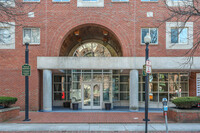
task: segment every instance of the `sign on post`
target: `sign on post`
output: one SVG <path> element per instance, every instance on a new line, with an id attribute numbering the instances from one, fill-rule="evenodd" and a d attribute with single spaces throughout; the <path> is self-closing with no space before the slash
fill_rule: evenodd
<path id="1" fill-rule="evenodd" d="M 151 67 L 151 61 L 147 60 L 146 63 L 146 73 L 151 73 L 152 72 Z"/>
<path id="2" fill-rule="evenodd" d="M 27 64 L 26 64 L 22 66 L 22 75 L 25 76 L 30 76 L 31 74 L 31 66 Z"/>

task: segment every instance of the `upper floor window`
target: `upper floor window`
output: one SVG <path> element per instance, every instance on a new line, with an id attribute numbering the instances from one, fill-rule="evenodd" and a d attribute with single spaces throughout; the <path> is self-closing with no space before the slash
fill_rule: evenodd
<path id="1" fill-rule="evenodd" d="M 104 0 L 77 0 L 77 7 L 104 7 Z"/>
<path id="2" fill-rule="evenodd" d="M 6 27 L 4 28 L 0 28 L 0 44 L 10 44 L 11 38 L 10 28 Z"/>
<path id="3" fill-rule="evenodd" d="M 40 29 L 38 28 L 24 28 L 23 31 L 23 36 L 24 38 L 26 34 L 30 37 L 31 41 L 30 44 L 40 44 Z"/>
<path id="4" fill-rule="evenodd" d="M 40 2 L 40 0 L 22 0 L 25 2 Z"/>
<path id="5" fill-rule="evenodd" d="M 69 2 L 71 0 L 53 0 L 53 2 Z"/>
<path id="6" fill-rule="evenodd" d="M 145 42 L 144 43 L 144 38 L 148 32 L 149 34 L 150 32 L 151 38 L 151 44 L 158 44 L 158 29 L 156 28 L 142 28 L 141 31 L 141 35 L 142 33 L 141 38 L 141 43 L 144 44 Z"/>
<path id="7" fill-rule="evenodd" d="M 129 2 L 129 0 L 112 0 L 112 2 Z"/>
<path id="8" fill-rule="evenodd" d="M 15 23 L 13 22 L 9 22 L 8 24 L 0 23 L 0 49 L 14 49 L 15 47 L 15 25 L 14 27 Z"/>
<path id="9" fill-rule="evenodd" d="M 188 32 L 188 28 L 171 28 L 171 43 L 172 43 L 187 44 Z"/>
<path id="10" fill-rule="evenodd" d="M 193 47 L 193 22 L 186 22 L 188 23 L 180 22 L 166 22 L 166 48 L 169 49 L 189 49 Z"/>
<path id="11" fill-rule="evenodd" d="M 142 0 L 140 1 L 147 2 L 157 2 L 159 0 Z"/>
<path id="12" fill-rule="evenodd" d="M 166 4 L 169 6 L 186 6 L 193 5 L 193 0 L 166 0 Z"/>

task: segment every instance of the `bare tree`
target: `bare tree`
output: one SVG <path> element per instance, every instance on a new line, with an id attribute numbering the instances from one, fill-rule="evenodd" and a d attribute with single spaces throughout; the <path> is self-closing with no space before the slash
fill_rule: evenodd
<path id="1" fill-rule="evenodd" d="M 165 6 L 164 5 L 165 11 L 167 8 L 167 11 L 159 21 L 160 23 L 161 21 L 161 26 L 163 23 L 170 22 L 177 22 L 178 27 L 182 30 L 178 30 L 178 35 L 180 35 L 183 31 L 186 26 L 187 22 L 193 22 L 195 25 L 194 31 L 192 36 L 188 35 L 187 39 L 189 40 L 193 39 L 193 46 L 182 56 L 186 56 L 191 58 L 187 58 L 184 64 L 189 64 L 193 63 L 193 59 L 192 57 L 196 54 L 194 53 L 199 53 L 198 48 L 199 50 L 200 40 L 200 0 L 162 0 Z M 173 35 L 172 30 L 170 31 L 171 33 L 169 34 Z M 176 43 L 173 44 L 176 45 Z M 173 40 L 173 37 L 172 38 Z"/>

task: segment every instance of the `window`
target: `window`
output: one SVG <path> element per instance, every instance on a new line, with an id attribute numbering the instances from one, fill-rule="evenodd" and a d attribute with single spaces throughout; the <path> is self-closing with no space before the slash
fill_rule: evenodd
<path id="1" fill-rule="evenodd" d="M 24 38 L 26 34 L 30 37 L 31 41 L 30 44 L 40 44 L 40 29 L 38 28 L 24 28 L 23 35 Z"/>
<path id="2" fill-rule="evenodd" d="M 40 2 L 40 0 L 22 0 L 25 2 Z"/>
<path id="3" fill-rule="evenodd" d="M 158 44 L 158 29 L 156 28 L 142 28 L 141 31 L 142 36 L 141 34 L 142 39 L 141 37 L 141 43 L 144 44 L 145 42 L 144 43 L 144 38 L 148 32 L 149 34 L 150 32 L 151 38 L 151 44 Z"/>
<path id="4" fill-rule="evenodd" d="M 10 28 L 0 28 L 0 44 L 10 44 L 11 43 L 10 40 L 11 42 L 11 37 Z"/>
<path id="5" fill-rule="evenodd" d="M 129 0 L 112 0 L 112 2 L 129 2 Z"/>
<path id="6" fill-rule="evenodd" d="M 69 2 L 71 0 L 53 0 L 53 2 Z"/>
<path id="7" fill-rule="evenodd" d="M 15 25 L 14 27 L 15 23 L 13 22 L 8 23 L 10 24 L 6 24 L 0 23 L 0 49 L 14 49 L 15 47 Z"/>
<path id="8" fill-rule="evenodd" d="M 166 73 L 160 72 L 162 73 L 153 73 L 152 75 L 153 79 L 152 80 L 149 84 L 149 98 L 150 102 L 162 102 L 162 98 L 167 98 L 170 102 L 173 98 L 178 97 L 185 97 L 189 96 L 189 74 L 187 73 Z M 145 99 L 145 77 L 141 75 L 139 75 L 139 101 L 144 101 Z"/>
<path id="9" fill-rule="evenodd" d="M 104 7 L 104 0 L 77 0 L 77 7 Z"/>
<path id="10" fill-rule="evenodd" d="M 166 0 L 166 4 L 169 6 L 185 6 L 186 7 L 190 5 L 191 7 L 193 4 L 193 0 Z"/>
<path id="11" fill-rule="evenodd" d="M 0 0 L 0 2 L 2 5 L 0 6 L 5 6 L 14 7 L 15 5 L 15 1 L 13 0 Z"/>
<path id="12" fill-rule="evenodd" d="M 186 44 L 187 43 L 188 33 L 188 29 L 186 28 L 171 28 L 171 43 L 175 43 Z"/>
<path id="13" fill-rule="evenodd" d="M 157 2 L 159 0 L 142 0 L 140 1 L 147 2 Z"/>
<path id="14" fill-rule="evenodd" d="M 166 49 L 189 49 L 193 47 L 193 22 L 186 22 L 188 23 L 180 22 L 166 22 Z"/>

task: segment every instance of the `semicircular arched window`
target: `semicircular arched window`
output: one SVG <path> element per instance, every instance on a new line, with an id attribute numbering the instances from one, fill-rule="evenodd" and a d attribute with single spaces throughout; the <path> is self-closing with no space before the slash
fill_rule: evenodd
<path id="1" fill-rule="evenodd" d="M 94 42 L 88 42 L 90 43 L 85 43 L 77 48 L 73 54 L 73 56 L 78 57 L 111 57 L 111 55 L 109 51 L 106 47 L 101 44 Z"/>

